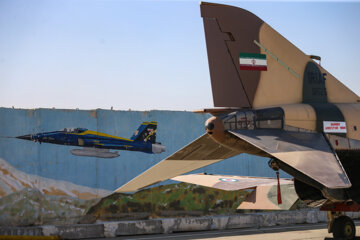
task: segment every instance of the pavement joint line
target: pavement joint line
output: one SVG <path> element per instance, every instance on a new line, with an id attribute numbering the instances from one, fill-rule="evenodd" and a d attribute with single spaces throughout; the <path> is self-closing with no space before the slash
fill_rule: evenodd
<path id="1" fill-rule="evenodd" d="M 243 233 L 249 232 L 266 233 L 270 233 L 274 230 L 277 230 L 292 229 L 295 231 L 298 229 L 312 229 L 308 227 L 327 227 L 327 223 L 317 223 L 313 224 L 304 224 L 306 225 L 295 224 L 288 226 L 278 227 L 266 227 L 258 228 L 244 229 L 240 229 L 216 230 L 210 230 L 208 231 L 213 231 L 215 232 L 211 235 L 222 235 L 226 234 Z M 130 239 L 137 240 L 141 240 L 160 239 L 169 238 L 169 235 L 171 235 L 171 238 L 177 238 L 190 237 L 195 235 L 192 233 L 187 233 L 183 234 L 179 232 L 176 233 L 164 234 L 163 235 L 165 236 L 158 236 L 150 237 L 152 236 L 146 237 L 132 238 Z M 209 233 L 196 233 L 196 236 L 202 236 L 209 235 Z M 360 224 L 360 221 L 354 221 L 356 225 L 356 223 Z M 178 235 L 176 234 L 179 233 Z"/>
<path id="2" fill-rule="evenodd" d="M 61 239 L 60 236 L 33 236 L 15 235 L 2 235 L 1 237 L 0 235 L 0 240 L 59 240 Z"/>
<path id="3" fill-rule="evenodd" d="M 244 229 L 240 230 L 235 230 L 230 229 L 227 231 L 220 231 L 212 234 L 217 235 L 222 235 L 228 233 L 238 233 L 255 232 L 259 232 L 266 233 L 269 231 L 276 230 L 293 229 L 295 230 L 301 228 L 309 228 L 309 226 L 293 226 L 290 228 L 291 227 L 272 228 L 268 228 L 265 230 L 261 228 Z M 153 236 L 155 237 L 136 238 L 137 240 L 150 239 L 156 239 L 169 238 L 169 236 Z M 175 235 L 171 234 L 172 239 L 173 238 L 188 237 L 194 236 L 194 235 L 190 233 L 186 234 L 180 234 L 176 236 L 176 232 Z M 209 235 L 208 233 L 197 233 L 196 236 L 200 236 Z M 323 224 L 323 226 L 326 226 L 326 224 Z"/>
<path id="4" fill-rule="evenodd" d="M 295 225 L 280 227 L 271 227 L 261 228 L 241 229 L 230 229 L 226 231 L 221 230 L 223 231 L 213 230 L 218 232 L 212 234 L 217 235 L 222 235 L 228 233 L 239 233 L 260 231 L 264 233 L 266 233 L 269 231 L 277 230 L 292 229 L 296 230 L 297 229 L 302 228 L 300 229 L 306 228 L 304 229 L 309 228 L 310 225 L 313 226 L 322 226 L 324 227 L 328 225 L 323 223 L 324 224 L 308 224 L 309 226 L 299 226 Z M 133 239 L 137 240 L 150 239 L 157 239 L 168 238 L 169 236 L 164 235 L 166 236 L 156 236 L 152 237 L 132 238 Z M 173 238 L 188 237 L 193 236 L 195 235 L 189 233 L 185 234 L 180 234 L 176 236 L 176 232 L 175 234 L 171 234 L 171 237 Z M 208 235 L 208 233 L 197 233 L 196 236 L 199 236 Z"/>

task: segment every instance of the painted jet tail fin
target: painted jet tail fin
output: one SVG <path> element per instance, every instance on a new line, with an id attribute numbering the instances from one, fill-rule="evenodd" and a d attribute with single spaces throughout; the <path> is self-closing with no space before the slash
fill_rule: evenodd
<path id="1" fill-rule="evenodd" d="M 157 121 L 152 121 L 150 122 L 143 122 L 136 131 L 131 138 L 131 140 L 138 141 L 150 142 L 151 143 L 156 143 Z"/>
<path id="2" fill-rule="evenodd" d="M 250 12 L 240 8 L 211 3 L 201 2 L 201 13 L 204 25 L 213 97 L 214 107 L 235 107 L 239 108 L 262 107 L 284 104 L 320 102 L 342 103 L 349 102 L 357 102 L 359 97 L 314 61 L 315 57 L 304 53 L 262 20 Z"/>

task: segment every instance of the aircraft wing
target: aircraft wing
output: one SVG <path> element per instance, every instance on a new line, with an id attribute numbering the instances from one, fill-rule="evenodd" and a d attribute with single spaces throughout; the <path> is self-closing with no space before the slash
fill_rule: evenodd
<path id="1" fill-rule="evenodd" d="M 175 177 L 171 179 L 178 181 L 224 190 L 231 191 L 249 189 L 254 189 L 238 207 L 237 209 L 266 210 L 289 210 L 295 204 L 298 199 L 292 179 L 280 179 L 280 183 L 282 196 L 282 204 L 278 204 L 277 185 L 277 179 L 273 178 L 252 177 L 219 175 L 197 174 L 190 174 Z"/>
<path id="2" fill-rule="evenodd" d="M 114 192 L 133 192 L 146 187 L 171 178 L 197 169 L 223 160 L 239 154 L 240 153 L 227 148 L 217 143 L 208 136 L 208 134 L 205 134 L 200 137 L 162 161 L 157 164 L 138 176 L 116 190 Z"/>
<path id="3" fill-rule="evenodd" d="M 280 130 L 233 130 L 229 132 L 278 159 L 282 162 L 299 171 L 330 189 L 343 188 L 348 188 L 352 186 L 336 154 L 332 149 L 328 142 L 325 138 L 323 134 L 319 133 L 297 132 L 292 132 Z"/>
<path id="4" fill-rule="evenodd" d="M 184 175 L 171 178 L 172 180 L 194 184 L 228 191 L 233 191 L 247 189 L 255 188 L 259 186 L 272 186 L 277 184 L 277 179 L 273 178 L 254 177 L 240 176 L 219 175 L 201 174 L 191 174 L 187 175 Z M 293 184 L 293 181 L 290 179 L 280 179 L 280 184 Z"/>

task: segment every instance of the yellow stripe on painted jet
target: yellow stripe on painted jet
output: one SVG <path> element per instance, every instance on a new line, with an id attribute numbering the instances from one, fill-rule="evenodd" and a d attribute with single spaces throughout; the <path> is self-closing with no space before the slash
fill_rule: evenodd
<path id="1" fill-rule="evenodd" d="M 120 137 L 107 134 L 99 132 L 91 131 L 92 130 L 87 130 L 81 133 L 68 133 L 70 134 L 82 136 L 89 135 L 94 135 L 99 136 L 112 138 L 117 139 L 128 141 L 129 141 L 133 142 L 134 140 L 129 139 Z"/>
<path id="2" fill-rule="evenodd" d="M 144 122 L 140 125 L 147 125 L 152 124 L 153 125 L 157 125 L 157 122 L 156 121 L 152 121 L 150 122 Z"/>

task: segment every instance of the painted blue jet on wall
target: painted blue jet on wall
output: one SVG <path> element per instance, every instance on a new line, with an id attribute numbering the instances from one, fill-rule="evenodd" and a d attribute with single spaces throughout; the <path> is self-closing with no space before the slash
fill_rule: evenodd
<path id="1" fill-rule="evenodd" d="M 160 143 L 156 143 L 157 122 L 153 121 L 149 122 L 143 122 L 134 134 L 130 139 L 114 136 L 103 133 L 92 131 L 85 128 L 66 128 L 59 131 L 48 132 L 19 136 L 15 138 L 29 140 L 41 143 L 43 142 L 62 145 L 81 146 L 83 149 L 73 149 L 69 151 L 74 155 L 91 157 L 112 158 L 120 156 L 117 151 L 113 152 L 108 151 L 111 149 L 137 151 L 156 154 L 165 152 L 165 147 Z"/>

